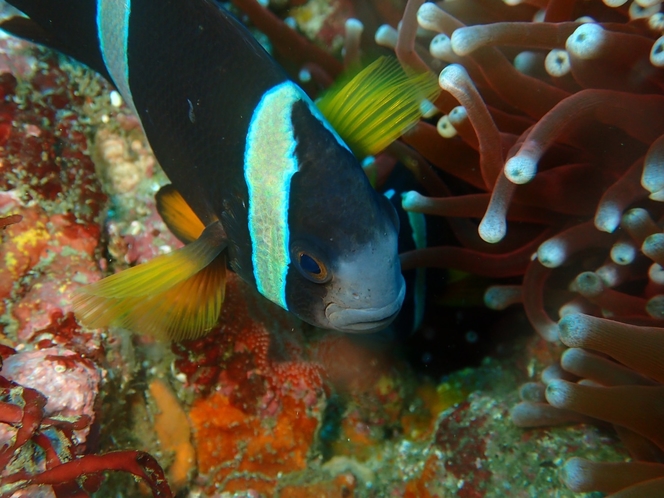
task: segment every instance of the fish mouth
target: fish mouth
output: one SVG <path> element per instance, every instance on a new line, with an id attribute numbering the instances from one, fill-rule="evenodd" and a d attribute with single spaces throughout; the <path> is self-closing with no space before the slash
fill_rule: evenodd
<path id="1" fill-rule="evenodd" d="M 368 333 L 378 331 L 388 326 L 397 316 L 401 308 L 405 295 L 405 285 L 402 285 L 399 294 L 395 300 L 385 306 L 376 308 L 367 308 L 361 309 L 344 307 L 334 303 L 330 303 L 325 309 L 325 315 L 331 327 L 339 331 L 355 333 Z"/>

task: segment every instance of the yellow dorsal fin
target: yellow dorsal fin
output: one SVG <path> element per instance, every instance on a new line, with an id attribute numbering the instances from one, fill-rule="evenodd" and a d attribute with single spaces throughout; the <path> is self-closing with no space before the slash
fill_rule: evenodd
<path id="1" fill-rule="evenodd" d="M 171 253 L 159 256 L 149 262 L 129 269 L 82 288 L 74 298 L 73 305 L 76 315 L 85 326 L 92 328 L 104 327 L 113 324 L 162 339 L 177 340 L 199 337 L 216 324 L 225 295 L 226 258 L 222 251 L 226 248 L 225 234 L 220 224 L 216 222 L 205 228 L 200 237 L 190 244 Z"/>
<path id="2" fill-rule="evenodd" d="M 201 234 L 205 228 L 203 224 L 178 191 L 170 184 L 161 188 L 156 196 L 157 209 L 160 215 L 169 229 L 178 239 L 187 244 L 197 239 Z"/>
<path id="3" fill-rule="evenodd" d="M 441 91 L 434 73 L 426 73 L 407 75 L 397 60 L 391 57 L 381 57 L 351 78 L 344 78 L 329 89 L 316 103 L 320 111 L 349 146 L 356 156 L 361 158 L 378 153 L 399 137 L 422 117 L 422 105 L 424 100 L 433 101 Z"/>

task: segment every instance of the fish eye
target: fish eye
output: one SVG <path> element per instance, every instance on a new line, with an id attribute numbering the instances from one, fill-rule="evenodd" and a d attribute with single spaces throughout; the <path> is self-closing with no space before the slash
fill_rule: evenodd
<path id="1" fill-rule="evenodd" d="M 324 263 L 311 254 L 300 250 L 297 254 L 298 258 L 297 258 L 299 267 L 304 276 L 316 283 L 325 283 L 328 279 L 328 270 Z"/>

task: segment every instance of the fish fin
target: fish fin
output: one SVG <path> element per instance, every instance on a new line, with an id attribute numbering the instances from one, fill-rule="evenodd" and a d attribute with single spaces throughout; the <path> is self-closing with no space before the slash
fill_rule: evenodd
<path id="1" fill-rule="evenodd" d="M 225 234 L 219 222 L 214 222 L 205 229 L 199 238 L 190 244 L 171 253 L 159 256 L 149 262 L 129 269 L 82 288 L 74 297 L 73 308 L 81 323 L 90 328 L 106 327 L 112 324 L 161 339 L 174 340 L 191 339 L 202 335 L 216 324 L 225 295 L 226 267 L 226 255 L 222 252 L 226 246 Z"/>
<path id="2" fill-rule="evenodd" d="M 404 133 L 423 116 L 422 105 L 424 100 L 433 101 L 441 91 L 434 73 L 407 74 L 396 59 L 382 56 L 351 78 L 343 78 L 329 89 L 316 102 L 317 107 L 348 145 L 356 156 L 364 157 L 378 153 Z"/>
<path id="3" fill-rule="evenodd" d="M 183 243 L 187 244 L 197 239 L 205 229 L 204 225 L 181 195 L 173 186 L 169 184 L 161 188 L 156 195 L 157 210 L 170 231 Z"/>

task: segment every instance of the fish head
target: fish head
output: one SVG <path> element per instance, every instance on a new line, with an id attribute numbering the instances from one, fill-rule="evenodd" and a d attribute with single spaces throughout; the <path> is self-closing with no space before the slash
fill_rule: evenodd
<path id="1" fill-rule="evenodd" d="M 296 151 L 300 167 L 292 179 L 289 213 L 290 241 L 290 261 L 286 289 L 288 309 L 304 320 L 318 327 L 356 333 L 373 332 L 387 327 L 395 318 L 401 309 L 406 289 L 398 254 L 398 241 L 399 221 L 395 210 L 388 200 L 374 190 L 354 155 L 340 144 L 339 140 L 316 119 L 309 119 L 305 126 L 295 127 L 302 130 Z M 303 111 L 302 122 L 309 116 Z"/>
<path id="2" fill-rule="evenodd" d="M 326 244 L 319 240 L 299 239 L 293 243 L 291 264 L 294 269 L 289 280 L 289 309 L 306 321 L 316 326 L 345 332 L 362 333 L 378 331 L 388 326 L 398 315 L 404 299 L 406 287 L 401 271 L 396 246 L 396 232 L 388 226 L 378 234 L 360 243 L 351 236 L 328 240 Z M 344 244 L 345 248 L 339 251 L 336 242 Z"/>

